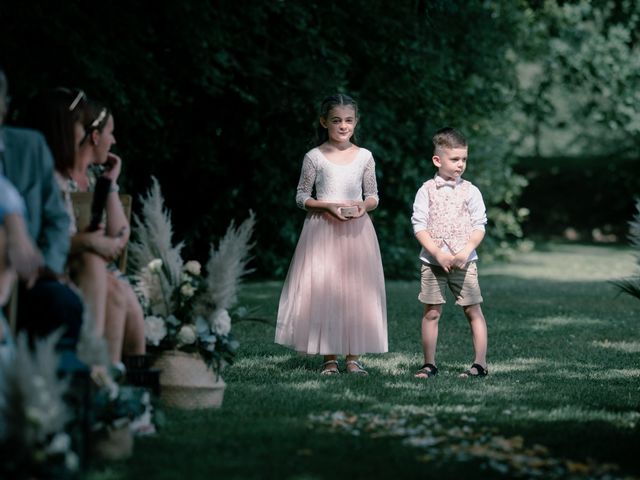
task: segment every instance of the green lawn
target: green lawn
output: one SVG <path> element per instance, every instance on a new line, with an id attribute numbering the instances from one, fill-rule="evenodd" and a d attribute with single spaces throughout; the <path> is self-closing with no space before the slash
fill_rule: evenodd
<path id="1" fill-rule="evenodd" d="M 490 339 L 489 360 L 490 375 L 485 379 L 458 379 L 457 373 L 471 364 L 472 350 L 467 323 L 460 309 L 448 302 L 441 322 L 438 361 L 441 374 L 433 380 L 413 379 L 413 371 L 421 365 L 419 330 L 421 307 L 416 299 L 417 282 L 387 282 L 390 354 L 365 356 L 363 360 L 371 374 L 367 377 L 350 376 L 320 377 L 317 372 L 319 357 L 301 357 L 273 343 L 274 323 L 240 322 L 233 327 L 241 345 L 237 362 L 223 373 L 228 385 L 223 406 L 220 410 L 187 412 L 167 410 L 167 426 L 154 438 L 138 439 L 133 459 L 92 468 L 90 480 L 135 479 L 275 478 L 290 479 L 367 478 L 629 478 L 640 475 L 640 332 L 640 301 L 618 294 L 608 280 L 631 275 L 637 267 L 629 248 L 553 245 L 526 254 L 511 264 L 479 265 Z M 245 283 L 240 302 L 259 307 L 259 315 L 274 320 L 281 282 Z"/>

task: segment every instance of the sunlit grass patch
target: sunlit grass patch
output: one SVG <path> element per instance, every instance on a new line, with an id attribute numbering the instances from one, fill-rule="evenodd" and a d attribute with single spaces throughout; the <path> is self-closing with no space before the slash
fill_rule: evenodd
<path id="1" fill-rule="evenodd" d="M 409 391 L 416 393 L 424 391 L 424 386 L 418 382 L 414 382 L 406 380 L 404 382 L 396 381 L 390 382 L 386 382 L 383 384 L 384 388 L 392 389 L 396 390 Z"/>
<path id="2" fill-rule="evenodd" d="M 292 384 L 291 387 L 293 390 L 304 391 L 315 391 L 322 390 L 324 387 L 320 380 L 309 380 L 299 383 Z"/>
<path id="3" fill-rule="evenodd" d="M 414 354 L 401 353 L 397 352 L 393 352 L 387 354 L 374 356 L 368 355 L 362 357 L 362 362 L 368 370 L 374 370 L 378 373 L 386 375 L 398 375 L 402 376 L 406 375 L 414 370 L 420 361 L 418 355 Z"/>
<path id="4" fill-rule="evenodd" d="M 567 405 L 565 406 L 549 409 L 517 409 L 512 414 L 522 420 L 524 419 L 547 423 L 576 421 L 583 422 L 606 422 L 620 428 L 628 429 L 632 429 L 636 427 L 640 418 L 640 412 L 635 411 L 619 412 L 613 412 L 602 409 L 591 409 L 585 408 L 579 405 Z"/>
<path id="5" fill-rule="evenodd" d="M 254 368 L 259 365 L 263 367 L 273 365 L 278 366 L 283 363 L 287 362 L 291 359 L 289 355 L 284 354 L 282 355 L 266 355 L 258 357 L 256 356 L 249 356 L 241 357 L 233 364 L 240 368 Z"/>
<path id="6" fill-rule="evenodd" d="M 592 282 L 599 281 L 603 282 L 602 288 L 607 288 L 606 281 L 627 277 L 633 274 L 636 268 L 633 253 L 630 248 L 613 249 L 608 247 L 577 245 L 555 245 L 553 249 L 548 251 L 535 251 L 515 259 L 509 265 L 499 264 L 486 265 L 480 272 L 483 276 L 498 275 L 507 275 L 511 277 L 523 279 L 545 279 L 562 282 Z"/>
<path id="7" fill-rule="evenodd" d="M 593 344 L 598 347 L 614 350 L 621 352 L 628 353 L 640 353 L 640 341 L 613 341 L 606 340 L 602 341 L 594 341 Z"/>
<path id="8" fill-rule="evenodd" d="M 606 325 L 608 322 L 602 319 L 598 319 L 581 316 L 549 316 L 551 317 L 539 318 L 534 319 L 531 323 L 531 328 L 534 330 L 547 330 L 562 327 L 572 326 L 579 327 L 586 327 L 598 325 Z"/>
<path id="9" fill-rule="evenodd" d="M 530 358 L 524 358 L 523 357 L 500 361 L 492 361 L 490 366 L 491 370 L 491 373 L 501 373 L 522 372 L 539 370 L 540 368 L 549 364 L 549 359 L 537 358 L 534 357 Z"/>
<path id="10" fill-rule="evenodd" d="M 633 378 L 640 379 L 640 368 L 629 368 L 625 369 L 613 369 L 602 371 L 594 372 L 593 377 L 603 380 L 629 379 Z M 640 390 L 640 385 L 637 389 Z"/>

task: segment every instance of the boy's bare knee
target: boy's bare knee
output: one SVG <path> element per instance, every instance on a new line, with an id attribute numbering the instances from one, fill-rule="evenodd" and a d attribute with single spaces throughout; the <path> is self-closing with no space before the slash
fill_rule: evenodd
<path id="1" fill-rule="evenodd" d="M 469 321 L 471 321 L 476 318 L 484 318 L 480 304 L 476 304 L 472 305 L 464 306 L 463 309 L 464 312 Z"/>
<path id="2" fill-rule="evenodd" d="M 427 305 L 424 310 L 423 319 L 427 321 L 438 321 L 441 315 L 441 305 Z"/>

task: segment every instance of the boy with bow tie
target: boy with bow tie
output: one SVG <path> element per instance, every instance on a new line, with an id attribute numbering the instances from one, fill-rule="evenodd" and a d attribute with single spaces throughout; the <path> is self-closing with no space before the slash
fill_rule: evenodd
<path id="1" fill-rule="evenodd" d="M 421 266 L 421 290 L 418 298 L 424 305 L 421 330 L 424 364 L 414 375 L 418 378 L 434 377 L 438 371 L 435 360 L 439 321 L 445 299 L 445 290 L 448 285 L 469 322 L 472 334 L 475 356 L 472 366 L 460 375 L 464 377 L 484 377 L 488 373 L 486 360 L 487 342 L 487 327 L 481 308 L 482 298 L 478 280 L 476 261 L 478 257 L 475 249 L 481 242 L 485 235 L 486 210 L 481 194 L 477 187 L 462 178 L 467 163 L 468 145 L 464 136 L 457 130 L 447 127 L 437 131 L 433 138 L 434 152 L 432 160 L 438 171 L 434 177 L 423 184 L 417 193 L 413 207 L 412 223 L 415 235 L 422 248 L 420 254 Z"/>

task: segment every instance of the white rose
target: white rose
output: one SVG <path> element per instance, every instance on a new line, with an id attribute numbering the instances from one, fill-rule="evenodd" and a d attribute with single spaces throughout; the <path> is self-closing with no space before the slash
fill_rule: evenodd
<path id="1" fill-rule="evenodd" d="M 161 270 L 163 263 L 161 259 L 154 259 L 148 264 L 148 268 L 150 272 L 155 273 L 159 273 Z"/>
<path id="2" fill-rule="evenodd" d="M 177 338 L 180 343 L 184 345 L 189 345 L 195 343 L 197 336 L 194 327 L 190 325 L 183 325 L 177 335 Z"/>
<path id="3" fill-rule="evenodd" d="M 187 283 L 185 285 L 184 283 L 180 289 L 181 294 L 185 297 L 189 298 L 193 296 L 195 292 L 194 288 L 191 284 Z"/>
<path id="4" fill-rule="evenodd" d="M 201 273 L 201 266 L 199 262 L 194 260 L 192 260 L 187 262 L 184 266 L 184 270 L 191 274 L 195 276 L 199 276 Z"/>
<path id="5" fill-rule="evenodd" d="M 158 346 L 160 342 L 167 334 L 167 329 L 164 321 L 161 317 L 153 316 L 147 316 L 144 321 L 145 325 L 144 324 L 145 337 L 148 343 L 155 346 Z"/>
<path id="6" fill-rule="evenodd" d="M 70 437 L 65 433 L 57 433 L 53 438 L 46 449 L 48 453 L 53 454 L 63 453 L 70 449 L 71 443 Z"/>
<path id="7" fill-rule="evenodd" d="M 231 319 L 226 309 L 218 309 L 213 312 L 211 324 L 213 329 L 217 335 L 224 336 L 228 335 L 231 329 Z"/>

